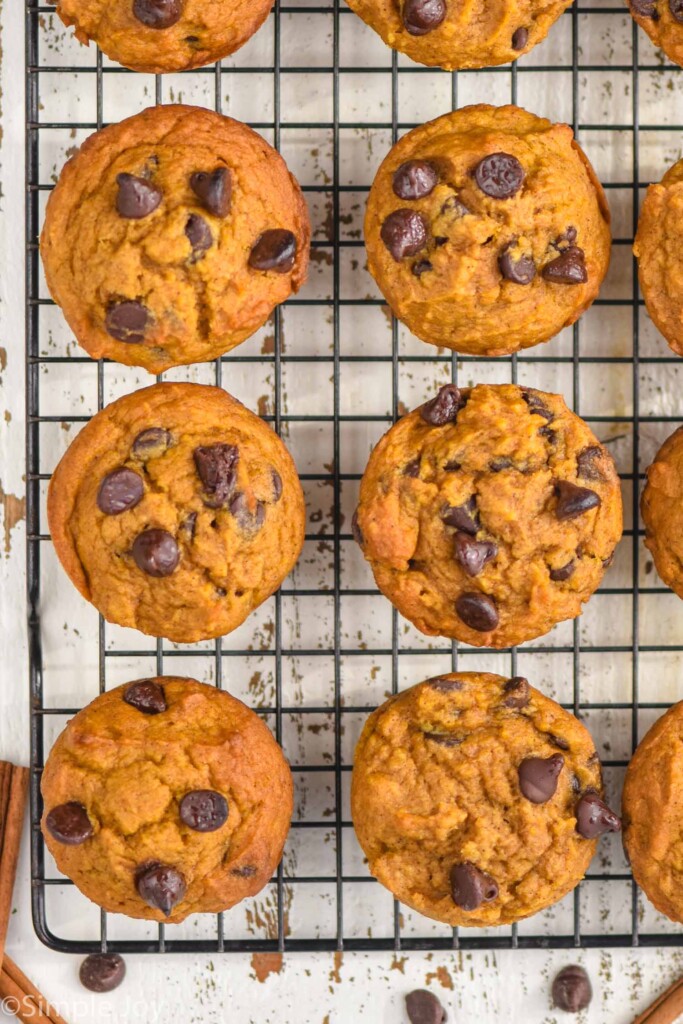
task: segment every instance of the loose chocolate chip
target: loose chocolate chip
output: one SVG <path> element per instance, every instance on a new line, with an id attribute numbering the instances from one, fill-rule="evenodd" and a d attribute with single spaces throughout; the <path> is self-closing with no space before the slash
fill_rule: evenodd
<path id="1" fill-rule="evenodd" d="M 396 262 L 400 262 L 403 258 L 415 255 L 426 246 L 428 235 L 428 225 L 426 219 L 419 213 L 411 209 L 403 208 L 390 213 L 382 225 L 380 233 L 383 242 Z"/>
<path id="2" fill-rule="evenodd" d="M 563 566 L 558 568 L 550 568 L 549 573 L 550 579 L 556 582 L 564 581 L 570 578 L 573 574 L 577 565 L 574 560 L 572 560 Z"/>
<path id="3" fill-rule="evenodd" d="M 126 973 L 126 963 L 120 955 L 113 953 L 99 953 L 87 956 L 80 966 L 79 977 L 81 983 L 87 990 L 98 993 L 110 992 L 117 988 L 123 981 Z"/>
<path id="4" fill-rule="evenodd" d="M 72 801 L 57 806 L 50 810 L 46 818 L 46 826 L 51 835 L 62 844 L 71 846 L 80 845 L 92 836 L 94 831 L 86 810 L 82 804 Z"/>
<path id="5" fill-rule="evenodd" d="M 557 747 L 562 750 L 567 751 L 570 749 L 570 745 L 568 741 L 561 737 L 556 736 L 558 735 L 548 732 L 545 734 L 550 742 Z"/>
<path id="6" fill-rule="evenodd" d="M 514 50 L 519 51 L 523 50 L 526 46 L 528 42 L 528 38 L 529 34 L 528 29 L 524 27 L 520 27 L 513 33 L 511 43 Z"/>
<path id="7" fill-rule="evenodd" d="M 446 0 L 405 0 L 403 8 L 403 23 L 410 35 L 419 36 L 427 34 L 437 28 L 444 21 L 446 14 Z"/>
<path id="8" fill-rule="evenodd" d="M 426 685 L 439 692 L 448 692 L 461 691 L 463 688 L 463 683 L 459 680 L 451 678 L 447 676 L 437 676 L 426 681 Z"/>
<path id="9" fill-rule="evenodd" d="M 144 714 L 151 715 L 159 714 L 167 710 L 167 705 L 163 688 L 161 685 L 151 680 L 141 680 L 126 687 L 123 694 L 123 701 Z"/>
<path id="10" fill-rule="evenodd" d="M 278 273 L 285 273 L 290 271 L 294 265 L 297 249 L 296 237 L 291 231 L 282 229 L 272 229 L 264 232 L 259 236 L 252 249 L 248 260 L 249 266 L 253 269 L 264 271 L 272 270 Z"/>
<path id="11" fill-rule="evenodd" d="M 419 476 L 420 466 L 420 457 L 414 459 L 405 466 L 403 470 L 403 475 L 412 478 L 416 478 Z"/>
<path id="12" fill-rule="evenodd" d="M 126 173 L 119 173 L 117 177 L 118 192 L 116 200 L 116 207 L 119 214 L 126 219 L 141 219 L 152 213 L 160 204 L 162 197 L 161 190 L 145 179 Z"/>
<path id="13" fill-rule="evenodd" d="M 212 790 L 196 790 L 188 793 L 182 798 L 179 808 L 179 814 L 182 822 L 194 831 L 203 832 L 212 832 L 218 830 L 228 819 L 228 805 L 224 795 Z"/>
<path id="14" fill-rule="evenodd" d="M 465 625 L 479 632 L 488 632 L 496 628 L 499 622 L 499 616 L 495 603 L 492 598 L 485 594 L 478 592 L 465 592 L 459 596 L 455 603 L 455 610 Z"/>
<path id="15" fill-rule="evenodd" d="M 543 804 L 549 801 L 557 791 L 558 779 L 564 765 L 564 757 L 559 753 L 548 758 L 532 757 L 522 761 L 518 769 L 519 786 L 523 796 L 531 802 L 537 804 Z"/>
<path id="16" fill-rule="evenodd" d="M 231 874 L 238 877 L 247 878 L 253 877 L 257 872 L 256 866 L 247 864 L 249 865 L 240 866 L 232 869 Z"/>
<path id="17" fill-rule="evenodd" d="M 152 528 L 141 532 L 135 539 L 132 546 L 132 554 L 137 567 L 152 577 L 160 578 L 168 576 L 173 573 L 179 562 L 180 554 L 176 541 L 170 533 L 162 529 Z"/>
<path id="18" fill-rule="evenodd" d="M 672 16 L 676 22 L 683 23 L 683 0 L 669 0 L 669 8 Z"/>
<path id="19" fill-rule="evenodd" d="M 204 503 L 210 508 L 218 508 L 224 505 L 232 496 L 237 482 L 237 468 L 239 460 L 239 450 L 237 446 L 229 444 L 218 443 L 210 446 L 199 446 L 194 450 L 193 455 L 196 469 L 205 490 Z"/>
<path id="20" fill-rule="evenodd" d="M 182 15 L 183 5 L 183 0 L 133 0 L 133 14 L 137 20 L 146 26 L 155 29 L 166 29 L 177 23 Z"/>
<path id="21" fill-rule="evenodd" d="M 459 389 L 453 384 L 448 384 L 441 387 L 436 397 L 423 405 L 420 410 L 421 419 L 432 426 L 442 426 L 455 421 L 458 413 L 465 403 Z"/>
<path id="22" fill-rule="evenodd" d="M 153 427 L 145 430 L 138 434 L 135 439 L 132 446 L 132 451 L 135 456 L 143 460 L 160 456 L 164 452 L 171 446 L 173 439 L 171 434 L 168 430 L 158 427 Z"/>
<path id="23" fill-rule="evenodd" d="M 358 522 L 358 509 L 356 509 L 353 514 L 351 524 L 353 537 L 358 545 L 362 548 L 364 543 L 364 538 Z"/>
<path id="24" fill-rule="evenodd" d="M 460 506 L 446 506 L 441 514 L 441 518 L 446 525 L 455 527 L 460 531 L 475 536 L 479 528 L 477 510 L 476 498 L 473 496 Z"/>
<path id="25" fill-rule="evenodd" d="M 406 995 L 406 1010 L 410 1024 L 443 1024 L 446 1020 L 446 1012 L 436 997 L 427 990 L 416 990 Z"/>
<path id="26" fill-rule="evenodd" d="M 422 259 L 415 262 L 412 267 L 412 271 L 413 275 L 419 278 L 425 273 L 433 269 L 431 261 L 424 259 Z"/>
<path id="27" fill-rule="evenodd" d="M 596 463 L 602 457 L 602 448 L 599 446 L 589 446 L 581 451 L 577 456 L 577 477 L 590 480 L 603 480 L 603 475 Z"/>
<path id="28" fill-rule="evenodd" d="M 453 901 L 457 906 L 466 911 L 476 910 L 483 903 L 489 902 L 497 898 L 499 890 L 496 882 L 491 876 L 480 869 L 469 860 L 453 866 L 450 873 L 451 893 Z"/>
<path id="29" fill-rule="evenodd" d="M 556 258 L 545 265 L 542 271 L 543 278 L 549 282 L 568 285 L 574 285 L 586 282 L 588 278 L 583 250 L 577 246 L 570 246 Z"/>
<path id="30" fill-rule="evenodd" d="M 531 696 L 530 687 L 528 681 L 523 677 L 515 676 L 503 685 L 503 690 L 506 695 L 502 702 L 503 706 L 513 709 L 520 709 L 528 705 Z"/>
<path id="31" fill-rule="evenodd" d="M 454 557 L 468 575 L 473 577 L 481 573 L 485 565 L 497 555 L 498 549 L 496 543 L 489 541 L 478 541 L 474 539 L 465 532 L 456 532 L 454 539 Z"/>
<path id="32" fill-rule="evenodd" d="M 438 184 L 438 174 L 434 166 L 426 160 L 410 160 L 400 165 L 393 175 L 392 184 L 394 193 L 400 198 L 406 200 L 417 200 L 428 196 Z"/>
<path id="33" fill-rule="evenodd" d="M 552 996 L 554 1007 L 569 1013 L 576 1013 L 588 1007 L 592 998 L 592 988 L 586 971 L 578 965 L 571 965 L 561 970 L 556 976 L 552 984 Z"/>
<path id="34" fill-rule="evenodd" d="M 273 492 L 272 502 L 277 503 L 281 498 L 283 491 L 283 486 L 282 479 L 279 473 L 275 468 L 271 467 L 271 477 Z"/>
<path id="35" fill-rule="evenodd" d="M 621 828 L 621 822 L 619 818 L 602 800 L 594 790 L 588 790 L 577 803 L 575 811 L 577 820 L 576 830 L 583 838 L 594 839 L 608 832 L 619 832 Z"/>
<path id="36" fill-rule="evenodd" d="M 541 416 L 550 422 L 554 419 L 554 415 L 547 406 L 543 400 L 540 393 L 533 389 L 525 388 L 521 388 L 521 396 L 528 406 L 530 412 Z"/>
<path id="37" fill-rule="evenodd" d="M 515 259 L 508 248 L 501 253 L 498 260 L 499 268 L 503 277 L 507 280 L 520 285 L 527 285 L 532 282 L 536 274 L 536 268 L 532 257 L 523 254 L 519 258 Z"/>
<path id="38" fill-rule="evenodd" d="M 231 514 L 236 520 L 241 529 L 248 533 L 256 533 L 261 529 L 265 521 L 266 512 L 264 504 L 260 501 L 256 500 L 253 509 L 250 507 L 245 494 L 239 491 L 232 499 L 229 505 L 229 510 Z"/>
<path id="39" fill-rule="evenodd" d="M 447 733 L 424 732 L 425 739 L 435 742 L 440 745 L 447 747 L 455 747 L 459 745 L 463 742 L 462 738 L 456 737 Z"/>
<path id="40" fill-rule="evenodd" d="M 185 229 L 185 234 L 191 244 L 194 256 L 199 256 L 208 250 L 213 244 L 213 237 L 209 226 L 205 220 L 197 214 L 192 213 L 188 218 Z"/>
<path id="41" fill-rule="evenodd" d="M 144 341 L 144 332 L 150 318 L 148 311 L 143 304 L 135 300 L 124 300 L 111 303 L 107 309 L 105 319 L 105 327 L 108 334 L 118 340 L 131 344 L 137 344 Z"/>
<path id="42" fill-rule="evenodd" d="M 135 471 L 124 468 L 120 468 L 113 471 L 103 478 L 99 488 L 96 501 L 99 509 L 106 515 L 117 515 L 136 506 L 141 500 L 144 494 L 144 486 L 142 478 Z"/>
<path id="43" fill-rule="evenodd" d="M 186 890 L 185 878 L 175 867 L 156 862 L 140 866 L 136 874 L 136 887 L 139 895 L 147 904 L 159 910 L 168 917 L 174 907 L 184 898 Z"/>
<path id="44" fill-rule="evenodd" d="M 490 197 L 497 199 L 507 199 L 512 197 L 521 189 L 525 176 L 524 170 L 521 164 L 514 156 L 502 152 L 498 152 L 489 155 L 481 160 L 474 170 L 475 181 L 480 190 Z"/>
<path id="45" fill-rule="evenodd" d="M 557 503 L 555 511 L 556 518 L 561 521 L 575 518 L 594 508 L 601 506 L 601 497 L 594 491 L 587 488 L 580 487 L 568 481 L 557 481 L 554 486 L 555 493 L 557 497 Z"/>
<path id="46" fill-rule="evenodd" d="M 195 172 L 190 177 L 190 187 L 207 211 L 216 217 L 223 218 L 229 214 L 231 206 L 232 190 L 232 179 L 230 170 L 226 167 L 219 167 L 211 172 Z"/>

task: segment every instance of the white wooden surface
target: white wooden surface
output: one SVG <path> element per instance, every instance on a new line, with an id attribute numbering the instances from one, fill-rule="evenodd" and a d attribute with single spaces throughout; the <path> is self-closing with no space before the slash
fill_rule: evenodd
<path id="1" fill-rule="evenodd" d="M 545 952 L 443 955 L 290 955 L 286 959 L 240 956 L 208 957 L 180 956 L 128 957 L 128 977 L 122 988 L 108 996 L 91 996 L 80 987 L 77 977 L 78 958 L 55 954 L 42 947 L 33 933 L 30 915 L 28 847 L 25 842 L 8 945 L 9 952 L 73 1024 L 105 1022 L 201 1022 L 349 1024 L 360 1019 L 386 1024 L 404 1021 L 403 996 L 414 987 L 431 987 L 448 1009 L 451 1022 L 551 1024 L 565 1016 L 551 1009 L 548 986 L 555 971 L 569 962 L 581 962 L 588 968 L 596 994 L 590 1010 L 577 1019 L 587 1024 L 626 1024 L 683 970 L 683 952 L 664 950 L 577 953 Z M 0 641 L 3 651 L 0 672 L 0 755 L 25 763 L 28 756 L 27 680 L 24 591 L 25 526 L 22 515 L 24 443 L 23 388 L 23 5 L 20 0 L 5 0 L 0 12 L 2 36 L 2 109 L 0 235 L 0 399 Z M 623 908 L 606 908 L 607 917 Z"/>

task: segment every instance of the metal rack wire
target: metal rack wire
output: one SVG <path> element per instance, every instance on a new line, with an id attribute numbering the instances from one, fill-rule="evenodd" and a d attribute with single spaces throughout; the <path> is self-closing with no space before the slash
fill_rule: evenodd
<path id="1" fill-rule="evenodd" d="M 538 63 L 539 48 L 517 65 L 452 75 L 420 67 L 387 52 L 385 65 L 359 66 L 342 63 L 342 31 L 354 15 L 337 0 L 315 5 L 275 4 L 272 63 L 241 66 L 238 53 L 228 72 L 245 84 L 272 76 L 272 117 L 250 122 L 281 148 L 285 133 L 315 131 L 331 143 L 330 179 L 303 185 L 310 201 L 328 200 L 328 229 L 314 237 L 314 251 L 331 270 L 329 293 L 314 299 L 305 292 L 274 313 L 272 352 L 240 351 L 214 361 L 214 381 L 220 386 L 238 366 L 266 367 L 272 383 L 272 403 L 265 418 L 284 434 L 301 425 L 329 431 L 330 462 L 302 475 L 305 488 L 328 487 L 332 495 L 329 529 L 322 536 L 332 567 L 330 582 L 307 587 L 289 580 L 273 601 L 269 642 L 259 652 L 273 661 L 272 697 L 256 709 L 270 720 L 278 741 L 284 742 L 288 715 L 323 717 L 333 730 L 328 757 L 320 763 L 292 763 L 297 787 L 330 779 L 330 816 L 295 820 L 294 827 L 311 840 L 316 830 L 329 836 L 334 861 L 327 871 L 303 872 L 281 865 L 271 884 L 274 912 L 267 927 L 233 938 L 224 915 L 218 915 L 212 935 L 191 936 L 163 926 L 141 937 L 116 937 L 108 914 L 100 913 L 97 927 L 58 934 L 49 894 L 59 888 L 73 902 L 76 890 L 50 870 L 40 833 L 40 775 L 50 727 L 77 709 L 66 700 L 47 699 L 44 688 L 45 628 L 42 619 L 47 536 L 43 510 L 43 491 L 51 469 L 41 461 L 42 431 L 52 425 L 77 425 L 89 418 L 75 405 L 46 414 L 41 375 L 64 363 L 75 376 L 93 362 L 81 354 L 47 354 L 41 312 L 51 304 L 41 283 L 38 249 L 42 199 L 52 186 L 41 160 L 41 140 L 49 131 L 81 133 L 103 127 L 108 76 L 129 74 L 97 54 L 89 63 L 44 63 L 45 27 L 54 9 L 28 0 L 26 11 L 26 171 L 27 541 L 32 763 L 32 902 L 36 933 L 50 947 L 70 952 L 113 951 L 284 952 L 299 950 L 427 950 L 683 944 L 683 934 L 657 922 L 650 928 L 626 865 L 617 854 L 593 866 L 563 918 L 484 933 L 436 930 L 420 917 L 407 923 L 406 910 L 395 904 L 382 928 L 363 919 L 365 898 L 350 903 L 348 887 L 378 887 L 363 870 L 348 864 L 354 834 L 344 805 L 351 760 L 345 748 L 346 723 L 368 712 L 368 702 L 348 700 L 343 677 L 344 664 L 368 658 L 368 644 L 349 642 L 348 602 L 375 599 L 372 585 L 348 585 L 350 501 L 361 473 L 345 469 L 350 427 L 366 427 L 375 440 L 401 412 L 412 373 L 497 376 L 538 385 L 547 369 L 572 378 L 564 397 L 581 413 L 582 383 L 604 373 L 625 372 L 630 379 L 631 408 L 585 416 L 599 434 L 629 435 L 630 447 L 620 462 L 631 520 L 621 546 L 628 564 L 621 587 L 609 576 L 585 616 L 604 617 L 599 607 L 606 594 L 624 600 L 631 640 L 587 639 L 579 622 L 528 647 L 497 654 L 496 671 L 527 674 L 536 683 L 535 665 L 548 667 L 558 655 L 570 687 L 562 694 L 564 705 L 601 723 L 600 714 L 626 716 L 630 750 L 611 758 L 609 741 L 604 742 L 605 766 L 615 788 L 642 726 L 641 713 L 658 713 L 666 701 L 638 701 L 641 655 L 659 655 L 664 644 L 641 636 L 641 600 L 667 594 L 663 587 L 644 585 L 637 505 L 642 468 L 639 436 L 643 428 L 668 432 L 676 416 L 663 412 L 641 413 L 639 403 L 643 371 L 675 374 L 678 360 L 661 344 L 654 354 L 640 354 L 641 306 L 635 273 L 621 296 L 598 298 L 595 311 L 627 310 L 633 337 L 632 350 L 615 354 L 587 352 L 578 323 L 567 340 L 505 359 L 481 359 L 410 346 L 393 320 L 385 349 L 372 354 L 348 344 L 343 321 L 344 309 L 368 311 L 383 304 L 377 295 L 347 294 L 343 278 L 345 254 L 362 263 L 362 241 L 341 229 L 348 198 L 368 191 L 342 171 L 342 151 L 348 132 L 385 132 L 390 142 L 416 123 L 401 117 L 400 89 L 448 78 L 451 108 L 459 106 L 463 84 L 487 82 L 477 100 L 488 101 L 487 90 L 507 81 L 509 102 L 518 102 L 523 75 L 571 73 L 571 121 L 579 138 L 601 131 L 624 133 L 631 139 L 631 159 L 606 185 L 609 197 L 627 197 L 632 207 L 625 231 L 614 239 L 615 250 L 628 251 L 637 222 L 641 133 L 682 130 L 674 124 L 640 124 L 639 77 L 679 73 L 655 59 L 639 65 L 638 48 L 644 41 L 622 6 L 572 7 L 554 28 L 570 40 L 565 59 Z M 444 642 L 421 642 L 393 612 L 370 653 L 384 667 L 387 691 L 432 675 L 435 664 L 477 666 L 484 653 Z M 111 645 L 111 628 L 98 619 L 98 688 L 110 687 L 116 659 L 154 666 L 158 675 L 172 671 L 189 652 L 159 640 L 155 648 L 139 636 L 136 645 Z M 602 123 L 580 118 L 582 77 L 606 71 L 628 77 L 631 120 Z M 331 35 L 330 62 L 304 67 L 283 61 L 282 22 L 323 15 Z M 72 76 L 95 76 L 95 120 L 42 119 L 45 75 L 73 86 Z M 311 363 L 324 364 L 334 378 L 325 413 L 288 412 L 283 395 L 283 375 L 290 365 L 304 370 Z M 599 63 L 582 61 L 582 45 L 596 18 L 628 19 L 632 61 Z M 301 356 L 294 345 L 283 346 L 283 315 L 295 307 L 321 312 L 330 319 L 330 351 Z M 290 75 L 324 76 L 331 95 L 331 118 L 288 120 L 284 84 Z M 348 76 L 361 72 L 370 85 L 376 76 L 390 76 L 390 117 L 350 119 L 343 113 Z M 391 375 L 388 409 L 367 414 L 348 411 L 341 385 L 351 371 L 362 375 L 371 364 Z M 326 601 L 331 625 L 323 643 L 298 644 L 285 635 L 283 602 Z M 327 700 L 288 701 L 282 675 L 290 662 L 305 658 L 320 665 L 332 682 Z M 631 668 L 623 692 L 599 699 L 586 693 L 586 659 L 596 655 L 615 661 L 628 655 Z M 192 657 L 210 664 L 215 685 L 228 685 L 254 646 L 219 641 L 190 650 Z M 288 893 L 307 890 L 318 904 L 321 890 L 332 917 L 327 932 L 316 924 L 292 926 L 286 907 Z M 592 887 L 601 887 L 603 908 L 628 903 L 625 925 L 586 924 L 585 908 Z M 213 89 L 213 106 L 221 112 L 226 63 L 182 75 Z M 97 410 L 111 399 L 107 362 L 97 363 Z M 166 99 L 164 81 L 156 77 L 153 101 Z M 665 651 L 675 659 L 683 645 L 667 641 Z M 320 545 L 321 534 L 310 529 L 306 541 Z"/>

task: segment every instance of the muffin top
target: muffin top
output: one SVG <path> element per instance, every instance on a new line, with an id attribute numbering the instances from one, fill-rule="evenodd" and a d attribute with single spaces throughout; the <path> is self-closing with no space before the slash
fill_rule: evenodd
<path id="1" fill-rule="evenodd" d="M 378 170 L 370 192 L 364 221 L 369 268 L 395 314 L 422 340 L 472 354 L 502 355 L 547 340 L 580 316 L 595 298 L 608 267 L 610 251 L 609 212 L 601 185 L 567 125 L 554 124 L 518 108 L 477 105 L 455 111 L 408 132 L 391 150 Z"/>
<path id="2" fill-rule="evenodd" d="M 601 802 L 601 769 L 593 741 L 582 723 L 519 677 L 508 679 L 485 673 L 455 673 L 431 679 L 390 699 L 369 717 L 356 750 L 352 783 L 353 824 L 372 873 L 401 901 L 427 916 L 452 925 L 495 926 L 524 918 L 561 898 L 581 880 L 595 851 L 599 834 L 620 829 L 618 818 Z"/>
<path id="3" fill-rule="evenodd" d="M 310 227 L 303 195 L 279 154 L 262 138 L 242 123 L 201 108 L 166 104 L 149 109 L 93 134 L 66 164 L 48 202 L 40 246 L 48 286 L 80 344 L 95 358 L 106 357 L 158 373 L 172 366 L 215 358 L 253 334 L 267 319 L 274 307 L 299 288 L 306 276 Z"/>
<path id="4" fill-rule="evenodd" d="M 622 532 L 622 507 L 619 480 L 611 457 L 580 418 L 568 410 L 562 397 L 514 385 L 479 385 L 471 389 L 445 385 L 431 401 L 399 420 L 373 450 L 362 480 L 355 533 L 380 589 L 421 632 L 455 638 L 477 646 L 505 647 L 542 635 L 558 621 L 576 616 L 598 585 Z"/>
<path id="5" fill-rule="evenodd" d="M 221 389 L 197 384 L 161 383 L 120 398 L 97 414 L 74 440 L 53 474 L 48 493 L 48 521 L 58 557 L 77 588 L 110 621 L 179 642 L 188 643 L 229 633 L 278 587 L 296 561 L 303 542 L 305 519 L 303 495 L 293 461 L 277 435 L 261 420 Z"/>
<path id="6" fill-rule="evenodd" d="M 647 471 L 647 481 L 641 499 L 641 511 L 645 526 L 645 545 L 652 553 L 658 573 L 662 579 L 678 596 L 683 597 L 683 502 L 683 428 L 678 428 L 664 443 Z"/>
<path id="7" fill-rule="evenodd" d="M 683 65 L 683 5 L 677 0 L 627 0 L 627 4 L 634 19 L 646 32 L 655 46 L 661 49 L 671 61 L 679 65 Z"/>
<path id="8" fill-rule="evenodd" d="M 77 38 L 84 44 L 93 39 L 108 57 L 127 67 L 140 72 L 157 73 L 180 71 L 209 64 L 232 53 L 244 44 L 265 20 L 272 6 L 272 0 L 129 0 L 112 3 L 107 0 L 57 0 L 57 13 L 67 27 L 74 25 Z"/>
<path id="9" fill-rule="evenodd" d="M 264 722 L 231 695 L 190 679 L 165 677 L 135 681 L 102 694 L 71 720 L 54 745 L 42 774 L 41 790 L 44 802 L 43 835 L 60 871 L 69 876 L 86 896 L 108 911 L 151 920 L 177 922 L 194 912 L 218 912 L 257 892 L 267 883 L 281 857 L 292 811 L 292 780 L 285 758 Z"/>

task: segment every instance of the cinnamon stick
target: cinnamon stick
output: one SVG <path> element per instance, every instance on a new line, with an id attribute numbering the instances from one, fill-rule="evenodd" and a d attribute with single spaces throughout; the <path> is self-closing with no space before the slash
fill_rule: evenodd
<path id="1" fill-rule="evenodd" d="M 13 891 L 20 849 L 29 779 L 29 770 L 12 764 L 6 761 L 0 761 L 0 964 L 3 956 L 8 926 L 12 907 Z"/>
<path id="2" fill-rule="evenodd" d="M 683 976 L 676 981 L 664 992 L 641 1014 L 634 1020 L 633 1024 L 672 1024 L 683 1012 Z"/>
<path id="3" fill-rule="evenodd" d="M 26 1024 L 66 1024 L 66 1022 L 10 958 L 5 953 L 0 979 L 0 1006 Z"/>

